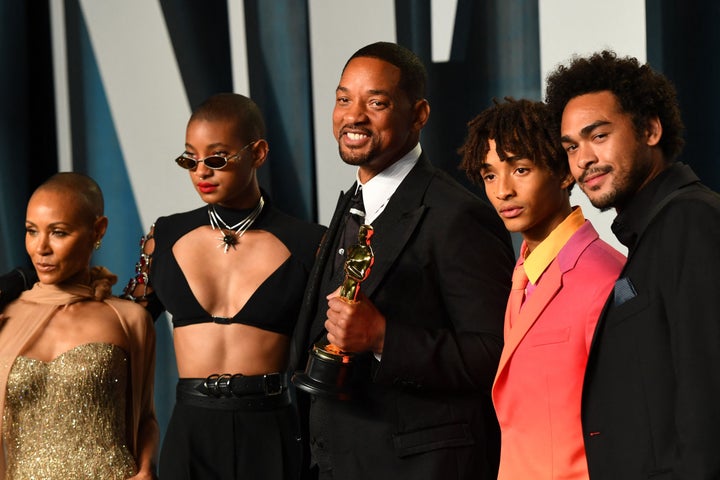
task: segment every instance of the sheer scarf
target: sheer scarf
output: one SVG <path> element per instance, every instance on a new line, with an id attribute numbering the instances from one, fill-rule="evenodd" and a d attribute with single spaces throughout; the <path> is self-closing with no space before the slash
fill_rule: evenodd
<path id="1" fill-rule="evenodd" d="M 77 302 L 93 300 L 106 302 L 116 312 L 129 339 L 132 383 L 132 419 L 131 432 L 132 443 L 131 450 L 137 461 L 137 435 L 140 421 L 150 416 L 154 422 L 153 389 L 155 341 L 154 332 L 150 318 L 143 308 L 128 301 L 120 300 L 111 296 L 112 285 L 116 283 L 117 277 L 104 267 L 93 267 L 90 272 L 91 276 L 90 285 L 73 284 L 69 285 L 51 285 L 36 283 L 31 290 L 26 291 L 16 300 L 8 305 L 3 312 L 5 317 L 0 326 L 0 480 L 5 477 L 4 455 L 2 451 L 2 419 L 4 412 L 8 376 L 15 360 L 38 336 L 57 311 Z"/>

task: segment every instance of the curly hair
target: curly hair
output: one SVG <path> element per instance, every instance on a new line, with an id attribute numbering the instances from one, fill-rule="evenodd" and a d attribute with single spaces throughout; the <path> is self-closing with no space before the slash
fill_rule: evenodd
<path id="1" fill-rule="evenodd" d="M 506 161 L 509 154 L 532 160 L 536 165 L 547 169 L 559 178 L 565 178 L 570 172 L 566 154 L 560 142 L 555 123 L 550 111 L 544 103 L 523 99 L 517 100 L 506 96 L 503 103 L 493 99 L 493 105 L 479 114 L 467 124 L 468 130 L 465 142 L 458 152 L 462 157 L 460 167 L 472 182 L 482 186 L 482 169 L 485 164 L 489 148 L 489 140 L 495 140 L 496 150 L 501 161 Z"/>
<path id="2" fill-rule="evenodd" d="M 614 51 L 604 50 L 587 57 L 573 57 L 569 66 L 561 65 L 548 76 L 545 100 L 559 124 L 564 108 L 571 99 L 581 95 L 608 90 L 615 96 L 622 111 L 630 115 L 637 135 L 645 130 L 648 120 L 658 116 L 663 130 L 659 145 L 666 160 L 675 160 L 681 151 L 684 144 L 683 133 L 684 127 L 681 117 L 675 87 L 665 76 L 655 71 L 647 64 L 641 64 L 635 57 L 625 57 L 619 58 Z"/>

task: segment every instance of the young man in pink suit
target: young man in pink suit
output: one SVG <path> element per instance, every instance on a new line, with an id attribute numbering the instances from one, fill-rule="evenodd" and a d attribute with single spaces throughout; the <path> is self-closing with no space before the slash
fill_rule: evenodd
<path id="1" fill-rule="evenodd" d="M 570 173 L 566 155 L 556 137 L 547 107 L 541 102 L 507 99 L 484 111 L 468 124 L 468 137 L 464 146 L 462 167 L 472 181 L 483 184 L 487 195 L 509 231 L 521 233 L 523 242 L 513 277 L 513 285 L 505 315 L 504 345 L 492 393 L 502 435 L 499 480 L 588 479 L 580 416 L 582 385 L 588 354 L 597 320 L 624 262 L 622 255 L 600 239 L 590 222 L 585 219 L 579 207 L 571 207 L 569 196 L 574 181 Z"/>

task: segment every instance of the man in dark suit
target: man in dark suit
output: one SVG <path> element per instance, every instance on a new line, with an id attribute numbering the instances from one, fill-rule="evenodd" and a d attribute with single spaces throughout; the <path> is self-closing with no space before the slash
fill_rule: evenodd
<path id="1" fill-rule="evenodd" d="M 584 384 L 582 418 L 590 479 L 720 479 L 720 311 L 717 276 L 720 266 L 720 196 L 703 186 L 689 166 L 675 161 L 683 145 L 682 124 L 675 91 L 668 79 L 630 57 L 620 58 L 608 50 L 586 58 L 575 58 L 569 66 L 560 66 L 548 79 L 547 102 L 561 122 L 560 132 L 574 178 L 593 204 L 600 209 L 615 208 L 618 213 L 611 229 L 628 250 L 628 260 L 601 315 L 590 352 Z"/>
<path id="2" fill-rule="evenodd" d="M 420 147 L 419 136 L 429 117 L 429 103 L 424 99 L 425 69 L 415 54 L 397 44 L 381 42 L 359 49 L 345 65 L 337 90 L 332 125 L 342 161 L 357 166 L 357 182 L 341 197 L 312 272 L 294 339 L 293 366 L 304 368 L 310 346 L 323 337 L 345 351 L 354 352 L 353 392 L 350 401 L 313 395 L 309 400 L 309 438 L 312 460 L 322 479 L 495 479 L 498 459 L 498 429 L 488 397 L 502 348 L 502 326 L 514 257 L 507 233 L 491 208 L 442 172 L 432 166 Z M 345 244 L 341 240 L 352 196 L 362 191 L 364 222 L 374 227 L 372 246 L 376 260 L 355 304 L 343 301 L 335 291 L 342 281 Z M 301 406 L 308 400 L 301 391 Z"/>

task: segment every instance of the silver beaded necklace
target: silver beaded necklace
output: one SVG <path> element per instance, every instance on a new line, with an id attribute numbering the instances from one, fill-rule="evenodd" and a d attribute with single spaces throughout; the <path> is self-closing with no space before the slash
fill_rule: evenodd
<path id="1" fill-rule="evenodd" d="M 216 246 L 219 248 L 224 248 L 224 253 L 228 253 L 229 247 L 235 249 L 241 238 L 250 227 L 260 214 L 264 205 L 264 200 L 262 195 L 257 205 L 249 215 L 233 226 L 229 226 L 220 216 L 215 209 L 213 204 L 208 204 L 208 213 L 211 226 L 213 230 L 219 229 L 222 234 L 218 239 L 221 242 Z"/>

